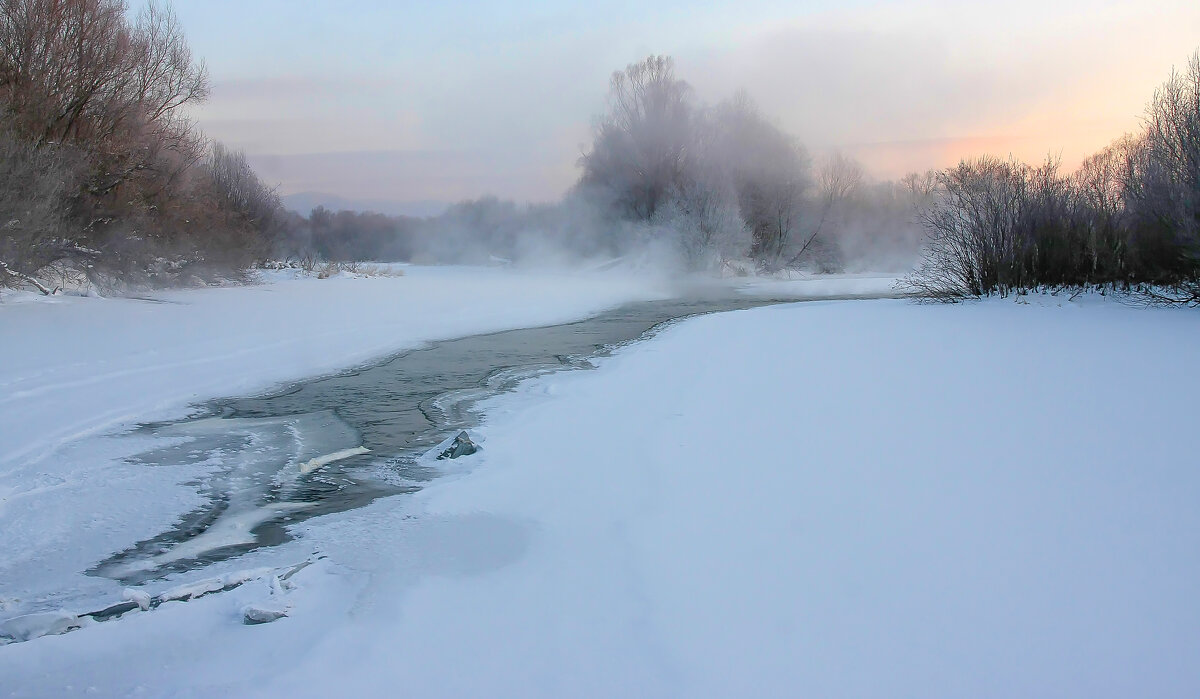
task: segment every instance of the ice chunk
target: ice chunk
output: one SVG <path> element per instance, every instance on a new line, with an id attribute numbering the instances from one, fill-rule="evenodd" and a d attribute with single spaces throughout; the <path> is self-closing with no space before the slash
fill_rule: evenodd
<path id="1" fill-rule="evenodd" d="M 213 592 L 222 591 L 225 587 L 225 581 L 220 578 L 212 578 L 181 585 L 163 592 L 157 598 L 160 602 L 175 601 L 187 601 Z"/>
<path id="2" fill-rule="evenodd" d="M 143 611 L 149 610 L 151 603 L 151 595 L 143 590 L 132 588 L 128 588 L 124 590 L 123 599 L 127 601 L 133 602 Z"/>
<path id="3" fill-rule="evenodd" d="M 232 588 L 253 580 L 261 579 L 273 574 L 274 569 L 263 567 L 242 570 L 233 572 L 225 575 L 222 579 L 225 588 Z"/>
<path id="4" fill-rule="evenodd" d="M 291 606 L 272 599 L 262 603 L 246 605 L 243 609 L 243 623 L 247 625 L 255 625 L 269 623 L 288 616 Z"/>
<path id="5" fill-rule="evenodd" d="M 277 502 L 249 509 L 240 509 L 234 512 L 227 512 L 202 533 L 178 544 L 162 553 L 145 558 L 103 564 L 97 568 L 104 575 L 117 578 L 122 578 L 180 561 L 196 558 L 222 548 L 255 544 L 254 528 L 277 517 L 282 513 L 301 511 L 315 507 L 317 503 L 303 502 Z M 250 507 L 238 502 L 239 508 Z"/>
<path id="6" fill-rule="evenodd" d="M 345 449 L 313 458 L 301 464 L 300 469 L 301 474 L 307 474 L 325 465 L 361 454 L 369 453 L 371 449 L 361 446 Z"/>

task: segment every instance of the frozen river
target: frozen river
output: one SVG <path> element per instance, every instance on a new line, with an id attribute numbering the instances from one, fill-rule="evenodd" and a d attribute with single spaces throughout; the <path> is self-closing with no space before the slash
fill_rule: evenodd
<path id="1" fill-rule="evenodd" d="M 440 472 L 430 452 L 442 441 L 478 424 L 472 407 L 481 399 L 509 390 L 522 380 L 546 372 L 590 368 L 589 360 L 647 335 L 667 322 L 690 316 L 797 300 L 721 295 L 633 303 L 578 322 L 473 336 L 431 344 L 364 367 L 293 384 L 268 395 L 218 400 L 206 405 L 201 414 L 184 421 L 142 426 L 139 431 L 164 444 L 133 458 L 135 462 L 157 470 L 208 463 L 221 465 L 204 482 L 207 504 L 185 515 L 178 525 L 97 564 L 90 572 L 134 585 L 287 540 L 286 526 L 312 517 L 359 507 L 380 497 L 415 491 Z"/>

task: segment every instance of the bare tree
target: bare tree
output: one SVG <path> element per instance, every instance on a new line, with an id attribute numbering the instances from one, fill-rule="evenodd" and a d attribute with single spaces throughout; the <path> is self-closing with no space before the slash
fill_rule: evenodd
<path id="1" fill-rule="evenodd" d="M 790 255 L 785 265 L 791 267 L 799 264 L 807 257 L 816 257 L 818 264 L 823 271 L 833 271 L 841 267 L 837 238 L 850 225 L 847 220 L 855 197 L 861 189 L 864 179 L 863 169 L 857 161 L 836 151 L 824 160 L 817 172 L 817 192 L 818 202 L 815 224 L 810 225 L 804 240 Z"/>
<path id="2" fill-rule="evenodd" d="M 38 271 L 57 260 L 72 258 L 89 262 L 95 252 L 80 245 L 63 233 L 68 228 L 67 217 L 80 172 L 72 152 L 64 148 L 38 148 L 8 131 L 0 131 L 0 286 L 19 286 L 27 284 L 46 294 L 52 291 L 47 282 L 37 278 Z"/>
<path id="3" fill-rule="evenodd" d="M 764 117 L 745 94 L 741 94 L 717 107 L 716 114 L 724 142 L 722 149 L 732 173 L 742 215 L 753 234 L 753 255 L 764 270 L 773 271 L 784 267 L 811 236 L 816 225 L 809 197 L 813 184 L 810 160 L 804 147 Z"/>
<path id="4" fill-rule="evenodd" d="M 231 151 L 219 142 L 213 144 L 205 164 L 205 168 L 216 194 L 223 199 L 223 207 L 241 215 L 248 224 L 258 230 L 268 231 L 282 212 L 282 204 L 274 188 L 266 185 L 253 170 L 242 151 Z"/>
<path id="5" fill-rule="evenodd" d="M 189 222 L 203 217 L 196 208 L 218 201 L 187 189 L 203 179 L 192 172 L 206 152 L 204 138 L 182 111 L 187 105 L 203 100 L 208 92 L 207 69 L 193 58 L 176 15 L 167 5 L 153 0 L 131 22 L 124 0 L 0 0 L 0 119 L 11 134 L 34 149 L 72 154 L 72 186 L 66 218 L 38 244 L 28 260 L 8 260 L 8 268 L 31 271 L 29 266 L 59 261 L 49 251 L 91 251 L 86 267 L 90 276 L 122 276 L 172 249 L 198 251 L 207 242 Z"/>
<path id="6" fill-rule="evenodd" d="M 1133 189 L 1136 164 L 1142 157 L 1145 141 L 1126 136 L 1085 160 L 1072 177 L 1073 192 L 1078 204 L 1078 212 L 1086 229 L 1086 253 L 1089 277 L 1093 280 L 1124 278 L 1129 274 L 1130 239 L 1127 200 Z"/>
<path id="7" fill-rule="evenodd" d="M 923 296 L 942 299 L 981 295 L 999 289 L 1007 279 L 1003 269 L 1013 258 L 1024 178 L 1023 165 L 991 158 L 984 158 L 974 161 L 965 161 L 939 175 L 940 196 L 922 216 L 928 237 L 923 259 L 916 272 L 905 280 L 909 289 Z"/>
<path id="8" fill-rule="evenodd" d="M 667 204 L 659 209 L 658 222 L 674 231 L 687 265 L 694 269 L 713 268 L 731 260 L 745 258 L 753 244 L 751 230 L 742 217 L 738 202 L 737 189 L 727 162 L 719 124 L 709 116 L 697 119 L 694 144 L 687 168 L 671 191 Z"/>
<path id="9" fill-rule="evenodd" d="M 840 152 L 835 152 L 825 159 L 818 171 L 817 178 L 817 183 L 821 198 L 830 203 L 831 207 L 837 203 L 846 201 L 862 186 L 864 179 L 864 173 L 861 165 L 854 159 L 846 156 Z"/>
<path id="10" fill-rule="evenodd" d="M 1132 251 L 1146 276 L 1181 286 L 1182 298 L 1193 303 L 1200 302 L 1200 283 L 1196 280 L 1200 271 L 1200 51 L 1196 51 L 1182 72 L 1174 72 L 1156 92 L 1147 109 L 1145 134 L 1142 147 L 1132 153 L 1127 203 L 1135 246 Z"/>
<path id="11" fill-rule="evenodd" d="M 38 144 L 69 140 L 82 140 L 113 133 L 119 124 L 132 116 L 119 104 L 121 95 L 130 78 L 128 57 L 131 37 L 125 21 L 125 3 L 112 0 L 0 0 L 0 87 L 19 128 L 33 136 Z"/>
<path id="12" fill-rule="evenodd" d="M 169 6 L 155 0 L 151 0 L 139 14 L 133 29 L 130 55 L 132 84 L 129 97 L 139 116 L 143 161 L 139 166 L 159 169 L 157 187 L 170 187 L 181 174 L 204 157 L 205 141 L 190 119 L 181 113 L 186 105 L 204 101 L 209 93 L 208 73 L 204 63 L 195 60 L 177 17 Z"/>
<path id="13" fill-rule="evenodd" d="M 652 56 L 612 75 L 608 99 L 608 111 L 597 124 L 593 148 L 582 157 L 583 174 L 581 185 L 595 196 L 608 198 L 630 219 L 649 221 L 681 178 L 691 142 L 693 113 L 692 90 L 688 84 L 676 78 L 672 59 L 665 56 Z"/>

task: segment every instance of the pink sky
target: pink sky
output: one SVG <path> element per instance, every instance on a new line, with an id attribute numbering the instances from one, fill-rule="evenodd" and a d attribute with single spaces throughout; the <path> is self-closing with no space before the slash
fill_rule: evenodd
<path id="1" fill-rule="evenodd" d="M 271 0 L 241 9 L 246 19 L 235 25 L 212 22 L 211 0 L 177 0 L 196 52 L 209 60 L 214 84 L 213 98 L 195 115 L 207 133 L 247 152 L 282 192 L 320 191 L 352 198 L 399 201 L 452 200 L 489 194 L 520 200 L 553 201 L 570 186 L 612 71 L 652 53 L 670 54 L 701 100 L 711 104 L 744 88 L 768 115 L 817 154 L 837 149 L 856 156 L 877 178 L 952 165 L 961 157 L 990 154 L 1036 160 L 1059 155 L 1067 167 L 1132 130 L 1156 87 L 1200 45 L 1200 2 L 1175 0 L 1115 1 L 904 2 L 799 0 L 609 2 L 450 3 L 435 10 L 361 0 L 321 12 L 281 14 Z"/>

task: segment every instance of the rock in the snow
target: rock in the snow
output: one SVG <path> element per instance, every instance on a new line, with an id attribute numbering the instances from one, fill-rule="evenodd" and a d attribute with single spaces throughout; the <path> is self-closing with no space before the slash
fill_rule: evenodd
<path id="1" fill-rule="evenodd" d="M 454 459 L 462 456 L 474 454 L 478 451 L 478 446 L 473 443 L 466 431 L 462 431 L 457 435 L 452 443 L 436 458 L 440 459 Z"/>
<path id="2" fill-rule="evenodd" d="M 243 608 L 243 623 L 247 625 L 255 625 L 269 623 L 288 616 L 288 608 L 283 606 L 278 606 L 270 604 L 264 604 L 256 605 L 252 604 Z"/>

